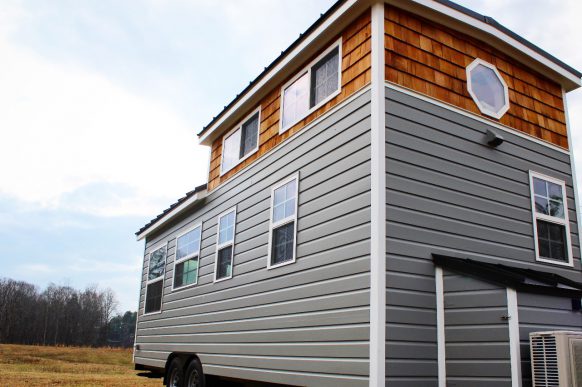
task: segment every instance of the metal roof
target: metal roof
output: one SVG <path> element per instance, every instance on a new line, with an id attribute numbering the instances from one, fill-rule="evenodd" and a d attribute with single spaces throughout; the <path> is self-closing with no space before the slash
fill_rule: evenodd
<path id="1" fill-rule="evenodd" d="M 161 213 L 151 220 L 134 234 L 138 236 L 153 226 L 178 206 L 194 196 L 194 195 L 207 189 L 207 183 L 202 185 L 198 186 L 193 190 L 188 192 L 182 197 L 172 204 Z"/>
<path id="2" fill-rule="evenodd" d="M 531 269 L 526 269 L 500 264 L 496 264 L 478 261 L 473 259 L 452 257 L 439 254 L 432 254 L 435 265 L 482 279 L 486 281 L 491 282 L 516 289 L 524 292 L 557 296 L 578 298 L 582 298 L 582 283 L 577 282 L 557 274 Z"/>

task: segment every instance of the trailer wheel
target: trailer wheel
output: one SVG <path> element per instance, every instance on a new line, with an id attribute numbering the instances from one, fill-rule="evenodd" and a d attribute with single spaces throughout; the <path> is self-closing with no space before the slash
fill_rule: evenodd
<path id="1" fill-rule="evenodd" d="M 185 383 L 184 387 L 205 387 L 205 379 L 200 361 L 194 357 L 189 364 L 184 375 Z"/>
<path id="2" fill-rule="evenodd" d="M 167 387 L 183 387 L 184 383 L 184 371 L 183 364 L 182 360 L 178 358 L 174 358 L 171 362 L 168 368 L 167 379 Z"/>

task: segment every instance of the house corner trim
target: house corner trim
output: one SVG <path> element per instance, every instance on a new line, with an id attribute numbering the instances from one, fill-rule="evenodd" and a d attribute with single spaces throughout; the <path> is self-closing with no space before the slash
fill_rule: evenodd
<path id="1" fill-rule="evenodd" d="M 384 386 L 385 382 L 386 290 L 386 195 L 385 158 L 385 109 L 384 18 L 384 1 L 377 1 L 372 4 L 371 11 L 372 30 L 371 97 L 371 241 L 370 268 L 370 326 L 369 383 L 370 387 L 377 387 Z"/>

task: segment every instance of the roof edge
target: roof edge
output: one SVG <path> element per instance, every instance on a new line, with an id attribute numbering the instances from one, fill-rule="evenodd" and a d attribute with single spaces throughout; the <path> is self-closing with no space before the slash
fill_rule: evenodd
<path id="1" fill-rule="evenodd" d="M 141 240 L 164 225 L 164 224 L 178 215 L 187 208 L 206 197 L 207 193 L 207 184 L 199 185 L 193 190 L 189 192 L 183 197 L 179 199 L 135 233 L 137 241 Z"/>

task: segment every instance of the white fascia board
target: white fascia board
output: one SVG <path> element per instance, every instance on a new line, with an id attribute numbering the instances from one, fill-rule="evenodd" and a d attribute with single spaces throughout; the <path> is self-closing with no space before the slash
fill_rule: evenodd
<path id="1" fill-rule="evenodd" d="M 141 233 L 137 235 L 136 240 L 139 241 L 146 237 L 148 235 L 162 226 L 175 217 L 188 207 L 207 196 L 207 189 L 202 191 L 198 192 L 181 204 L 169 212 L 150 227 L 145 230 Z"/>
<path id="2" fill-rule="evenodd" d="M 461 32 L 465 33 L 504 51 L 507 54 L 519 61 L 527 64 L 535 70 L 545 73 L 544 69 L 554 72 L 559 77 L 552 77 L 568 91 L 570 91 L 582 86 L 582 80 L 578 77 L 522 43 L 508 35 L 502 32 L 493 26 L 433 0 L 385 0 L 386 3 L 412 12 Z M 418 6 L 430 9 L 436 12 L 436 15 L 423 12 Z M 513 48 L 516 52 L 508 52 L 503 45 Z M 486 40 L 487 37 L 494 37 L 497 41 Z M 463 24 L 466 28 L 458 28 Z M 521 57 L 515 54 L 521 54 Z M 529 61 L 525 60 L 529 57 Z"/>
<path id="3" fill-rule="evenodd" d="M 289 53 L 272 69 L 259 80 L 256 85 L 239 98 L 235 104 L 226 112 L 199 137 L 199 144 L 209 146 L 214 139 L 218 128 L 220 128 L 242 109 L 251 109 L 255 103 L 259 103 L 260 99 L 256 94 L 273 80 L 282 81 L 286 77 L 299 69 L 292 65 L 294 61 L 301 61 L 301 58 L 309 57 L 317 52 L 319 45 L 325 44 L 330 36 L 340 32 L 344 26 L 335 24 L 339 19 L 355 6 L 359 10 L 363 10 L 371 5 L 370 0 L 347 0 L 317 28 Z M 359 12 L 354 12 L 353 17 L 359 16 Z"/>

